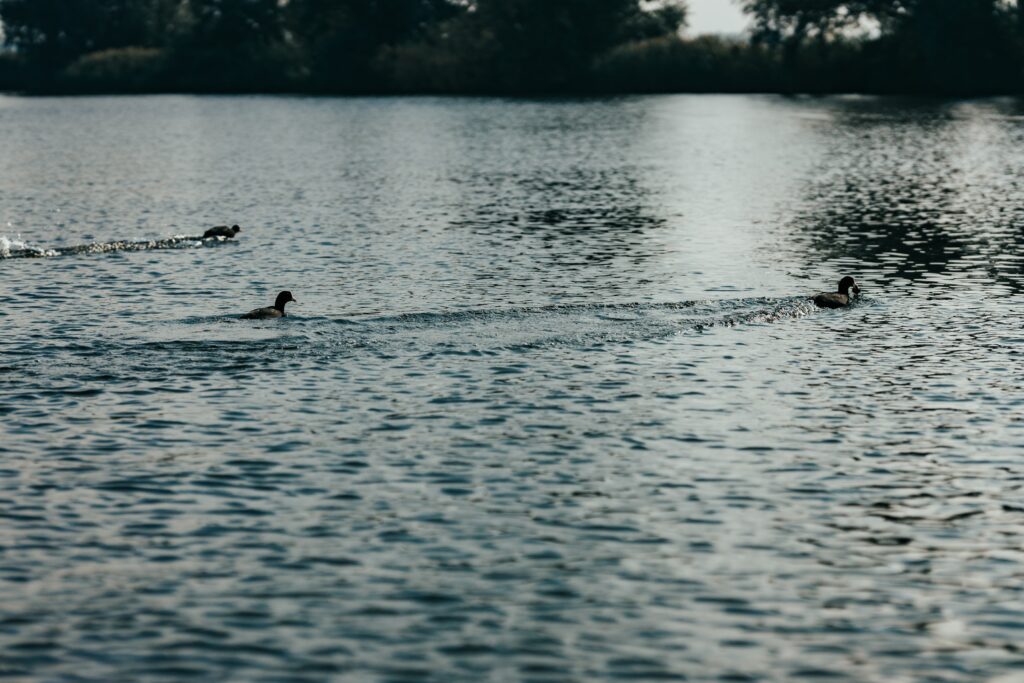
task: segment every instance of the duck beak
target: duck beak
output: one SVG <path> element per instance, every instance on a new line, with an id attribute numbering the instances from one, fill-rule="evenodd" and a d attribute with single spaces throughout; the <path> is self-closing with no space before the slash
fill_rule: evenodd
<path id="1" fill-rule="evenodd" d="M 859 295 L 860 293 L 860 287 L 855 284 L 852 289 L 853 293 Z"/>

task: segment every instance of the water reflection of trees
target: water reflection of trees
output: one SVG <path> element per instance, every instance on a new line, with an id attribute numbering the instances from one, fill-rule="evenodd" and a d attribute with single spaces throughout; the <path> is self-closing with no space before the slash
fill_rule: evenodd
<path id="1" fill-rule="evenodd" d="M 822 260 L 866 273 L 877 279 L 955 281 L 963 277 L 988 277 L 1013 293 L 1024 290 L 1020 258 L 1015 258 L 1024 244 L 1024 235 L 1018 227 L 1024 214 L 1019 204 L 1020 133 L 1013 124 L 1013 104 L 994 102 L 974 104 L 869 99 L 834 102 L 826 160 L 804 194 L 803 207 L 793 225 L 796 247 L 819 265 Z"/>
<path id="2" fill-rule="evenodd" d="M 629 168 L 595 168 L 582 164 L 566 171 L 555 169 L 531 169 L 475 178 L 474 183 L 489 196 L 473 206 L 471 212 L 453 222 L 455 227 L 469 230 L 506 257 L 500 259 L 499 271 L 537 274 L 542 277 L 565 278 L 581 285 L 591 281 L 612 287 L 644 278 L 646 261 L 665 252 L 664 244 L 649 237 L 667 223 L 645 203 L 646 191 Z"/>
<path id="3" fill-rule="evenodd" d="M 499 199 L 477 205 L 473 216 L 456 222 L 482 233 L 502 235 L 512 232 L 532 235 L 543 242 L 556 242 L 565 247 L 560 252 L 575 252 L 581 250 L 592 260 L 599 262 L 613 258 L 637 246 L 646 231 L 664 225 L 665 221 L 650 212 L 643 202 L 645 192 L 628 169 L 589 168 L 577 167 L 567 173 L 507 174 L 503 177 L 480 178 L 480 182 L 494 188 L 502 188 Z"/>
<path id="4" fill-rule="evenodd" d="M 458 195 L 458 214 L 448 219 L 453 235 L 491 253 L 488 259 L 473 260 L 482 280 L 530 279 L 535 283 L 549 283 L 552 289 L 628 288 L 650 276 L 650 260 L 666 252 L 663 227 L 667 225 L 645 180 L 649 177 L 648 158 L 638 149 L 650 111 L 644 103 L 629 99 L 603 101 L 526 103 L 487 111 L 490 115 L 467 122 L 467 131 L 456 154 L 460 164 L 452 168 L 452 184 Z"/>

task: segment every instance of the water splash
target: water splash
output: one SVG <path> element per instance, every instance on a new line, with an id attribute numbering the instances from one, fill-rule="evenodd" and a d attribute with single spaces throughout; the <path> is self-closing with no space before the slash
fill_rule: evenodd
<path id="1" fill-rule="evenodd" d="M 30 245 L 22 239 L 19 233 L 15 238 L 11 238 L 5 235 L 0 235 L 0 258 L 35 257 L 44 257 L 57 255 L 56 251 L 34 247 Z"/>

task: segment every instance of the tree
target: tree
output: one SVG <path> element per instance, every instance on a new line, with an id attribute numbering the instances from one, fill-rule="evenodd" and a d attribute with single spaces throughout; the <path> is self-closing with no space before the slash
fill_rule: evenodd
<path id="1" fill-rule="evenodd" d="M 639 0 L 476 0 L 467 16 L 476 24 L 475 30 L 493 39 L 491 53 L 482 57 L 491 60 L 491 70 L 500 89 L 548 91 L 564 89 L 583 82 L 596 58 L 618 44 L 677 32 L 685 20 L 685 5 L 681 2 L 643 3 Z"/>
<path id="2" fill-rule="evenodd" d="M 1020 56 L 1014 45 L 1011 16 L 1007 8 L 997 0 L 918 0 L 909 6 L 905 15 L 893 28 L 890 41 L 898 52 L 890 57 L 894 64 L 903 65 L 919 86 L 939 93 L 986 92 L 998 88 L 998 83 L 1016 80 L 1010 71 L 1019 69 Z"/>
<path id="3" fill-rule="evenodd" d="M 104 49 L 145 44 L 153 38 L 154 18 L 163 0 L 0 0 L 0 21 L 3 25 L 6 44 L 13 47 L 46 72 L 55 72 L 85 53 Z"/>
<path id="4" fill-rule="evenodd" d="M 281 40 L 285 34 L 282 13 L 277 0 L 186 0 L 184 9 L 190 20 L 190 40 L 197 45 L 230 49 L 254 45 L 267 45 Z"/>
<path id="5" fill-rule="evenodd" d="M 304 51 L 314 86 L 328 90 L 373 90 L 378 88 L 372 62 L 381 49 L 420 38 L 428 27 L 450 18 L 465 10 L 456 0 L 292 0 L 287 6 L 288 26 Z"/>
<path id="6" fill-rule="evenodd" d="M 166 33 L 169 56 L 166 78 L 170 87 L 181 90 L 219 92 L 279 91 L 292 87 L 302 71 L 286 28 L 284 12 L 278 0 L 178 0 L 177 12 Z"/>
<path id="7" fill-rule="evenodd" d="M 1008 73 L 1020 60 L 1019 52 L 1012 44 L 1009 28 L 1013 23 L 1009 8 L 1000 0 L 744 0 L 744 9 L 754 17 L 755 40 L 782 47 L 786 68 L 796 70 L 803 46 L 811 39 L 821 45 L 843 38 L 844 34 L 867 23 L 881 30 L 881 38 L 867 45 L 867 52 L 878 65 L 875 77 L 884 89 L 943 92 L 973 92 L 996 89 L 998 83 L 1010 83 L 1017 79 Z"/>

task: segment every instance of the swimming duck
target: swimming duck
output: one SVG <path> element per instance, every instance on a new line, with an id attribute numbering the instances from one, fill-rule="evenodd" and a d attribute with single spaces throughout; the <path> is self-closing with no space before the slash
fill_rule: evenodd
<path id="1" fill-rule="evenodd" d="M 853 277 L 845 276 L 839 282 L 837 292 L 824 293 L 819 293 L 813 297 L 813 301 L 816 306 L 823 308 L 840 308 L 848 306 L 853 301 L 848 291 L 852 288 L 853 294 L 859 294 L 860 290 Z"/>
<path id="2" fill-rule="evenodd" d="M 285 317 L 285 303 L 297 301 L 292 296 L 291 291 L 283 291 L 278 294 L 274 306 L 255 309 L 242 316 L 242 319 L 263 319 Z"/>
<path id="3" fill-rule="evenodd" d="M 235 237 L 241 229 L 237 224 L 229 227 L 227 226 L 216 226 L 205 231 L 202 237 L 204 239 L 215 237 L 221 237 L 228 239 Z"/>

